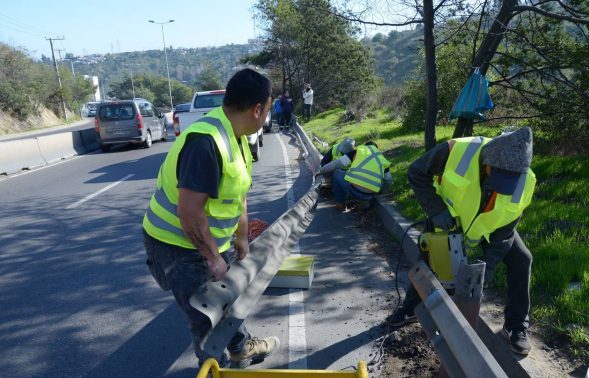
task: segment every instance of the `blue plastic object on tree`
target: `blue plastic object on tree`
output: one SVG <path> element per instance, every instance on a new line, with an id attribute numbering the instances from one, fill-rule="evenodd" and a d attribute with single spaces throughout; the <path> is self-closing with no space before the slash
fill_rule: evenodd
<path id="1" fill-rule="evenodd" d="M 460 118 L 484 120 L 485 118 L 482 112 L 492 109 L 494 105 L 490 97 L 488 89 L 488 81 L 486 77 L 480 73 L 477 67 L 474 72 L 469 78 L 462 90 L 458 98 L 454 104 L 449 116 L 449 119 Z"/>

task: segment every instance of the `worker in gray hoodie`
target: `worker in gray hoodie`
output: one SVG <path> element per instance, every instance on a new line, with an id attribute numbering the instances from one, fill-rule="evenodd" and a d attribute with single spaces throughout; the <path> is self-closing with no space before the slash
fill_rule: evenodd
<path id="1" fill-rule="evenodd" d="M 497 265 L 502 262 L 506 265 L 508 296 L 504 314 L 505 318 L 502 334 L 506 337 L 513 352 L 526 356 L 531 348 L 528 338 L 530 299 L 529 287 L 531 274 L 532 256 L 516 229 L 524 209 L 530 204 L 537 179 L 530 168 L 532 157 L 532 131 L 528 126 L 511 132 L 506 132 L 493 139 L 474 137 L 453 139 L 438 145 L 413 162 L 408 170 L 408 179 L 419 203 L 435 227 L 446 231 L 457 227 L 463 231 L 467 248 L 481 245 L 486 266 L 485 282 L 490 281 Z M 417 321 L 413 310 L 420 300 L 414 288 L 410 285 L 403 304 L 388 320 L 394 327 Z"/>

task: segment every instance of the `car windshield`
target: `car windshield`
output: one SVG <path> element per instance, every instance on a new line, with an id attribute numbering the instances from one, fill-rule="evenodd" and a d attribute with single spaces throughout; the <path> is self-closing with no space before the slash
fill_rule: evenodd
<path id="1" fill-rule="evenodd" d="M 189 103 L 185 104 L 180 104 L 176 106 L 175 110 L 176 112 L 181 111 L 189 111 L 190 109 L 191 104 Z"/>
<path id="2" fill-rule="evenodd" d="M 127 120 L 133 119 L 135 115 L 134 108 L 132 104 L 111 104 L 100 107 L 99 112 L 99 117 L 101 121 Z"/>
<path id="3" fill-rule="evenodd" d="M 95 103 L 88 103 L 87 106 L 88 109 L 92 110 L 96 110 L 97 106 L 97 104 Z"/>
<path id="4" fill-rule="evenodd" d="M 194 108 L 212 108 L 222 106 L 223 102 L 224 94 L 222 93 L 220 94 L 212 94 L 198 95 L 194 102 Z"/>

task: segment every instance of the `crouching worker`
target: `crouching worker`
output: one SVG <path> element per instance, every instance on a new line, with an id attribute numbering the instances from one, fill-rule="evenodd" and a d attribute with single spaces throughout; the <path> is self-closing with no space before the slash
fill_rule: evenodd
<path id="1" fill-rule="evenodd" d="M 210 356 L 198 346 L 210 328 L 210 320 L 190 305 L 189 300 L 196 289 L 210 279 L 223 280 L 228 268 L 228 253 L 232 239 L 236 235 L 234 247 L 240 260 L 245 258 L 249 252 L 247 208 L 246 195 L 251 186 L 252 157 L 246 136 L 257 132 L 263 125 L 271 105 L 271 81 L 252 69 L 245 69 L 235 73 L 228 83 L 222 106 L 212 110 L 182 133 L 171 147 L 159 171 L 156 189 L 143 220 L 144 242 L 148 258 L 147 263 L 153 276 L 164 290 L 171 290 L 179 306 L 187 317 L 193 341 L 195 354 L 201 365 L 209 357 L 216 358 L 221 366 L 227 365 L 228 359 L 224 351 L 219 351 L 219 355 Z M 232 366 L 242 368 L 269 355 L 279 346 L 279 340 L 274 336 L 263 339 L 252 338 L 243 323 L 231 339 L 227 348 Z"/>
<path id="2" fill-rule="evenodd" d="M 375 142 L 368 142 L 364 145 L 358 146 L 355 150 L 323 166 L 319 172 L 324 173 L 333 172 L 332 187 L 336 202 L 336 209 L 343 212 L 346 208 L 346 200 L 350 197 L 354 198 L 360 202 L 360 209 L 365 209 L 369 207 L 370 203 L 379 192 L 390 188 L 392 181 L 392 177 L 389 171 L 390 163 L 379 151 Z"/>
<path id="3" fill-rule="evenodd" d="M 530 299 L 529 288 L 531 272 L 532 256 L 516 229 L 524 209 L 530 204 L 537 179 L 530 168 L 532 157 L 532 130 L 526 127 L 499 136 L 493 139 L 474 137 L 454 139 L 436 146 L 411 164 L 408 171 L 408 179 L 421 206 L 436 228 L 450 231 L 456 224 L 464 233 L 467 247 L 481 245 L 483 253 L 482 260 L 486 262 L 485 282 L 490 281 L 499 262 L 505 263 L 507 270 L 507 301 L 504 313 L 505 319 L 502 333 L 508 340 L 511 350 L 518 354 L 527 355 L 531 349 L 528 337 Z M 390 320 L 391 325 L 398 326 L 416 321 L 413 308 L 421 301 L 414 288 L 410 285 L 403 304 Z"/>

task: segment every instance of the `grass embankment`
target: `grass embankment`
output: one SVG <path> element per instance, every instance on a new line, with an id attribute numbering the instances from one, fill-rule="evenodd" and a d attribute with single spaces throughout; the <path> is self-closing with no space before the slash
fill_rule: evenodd
<path id="1" fill-rule="evenodd" d="M 589 241 L 589 164 L 586 156 L 572 157 L 543 156 L 536 154 L 531 165 L 538 179 L 533 202 L 525 212 L 518 229 L 534 257 L 532 272 L 532 321 L 545 329 L 570 338 L 573 354 L 589 356 L 589 249 L 587 245 Z M 371 117 L 361 122 L 340 122 L 344 110 L 336 109 L 318 115 L 303 127 L 306 131 L 331 145 L 347 137 L 354 138 L 358 145 L 371 139 L 375 141 L 388 159 L 392 162 L 393 186 L 393 196 L 401 212 L 407 217 L 413 219 L 422 219 L 424 215 L 413 195 L 406 179 L 408 165 L 424 152 L 423 133 L 408 132 L 401 127 L 399 122 L 384 111 L 378 111 Z M 436 131 L 438 142 L 451 138 L 453 127 L 439 126 Z M 498 135 L 498 129 L 477 125 L 476 134 L 491 137 Z M 505 286 L 505 271 L 499 272 L 496 286 Z"/>

